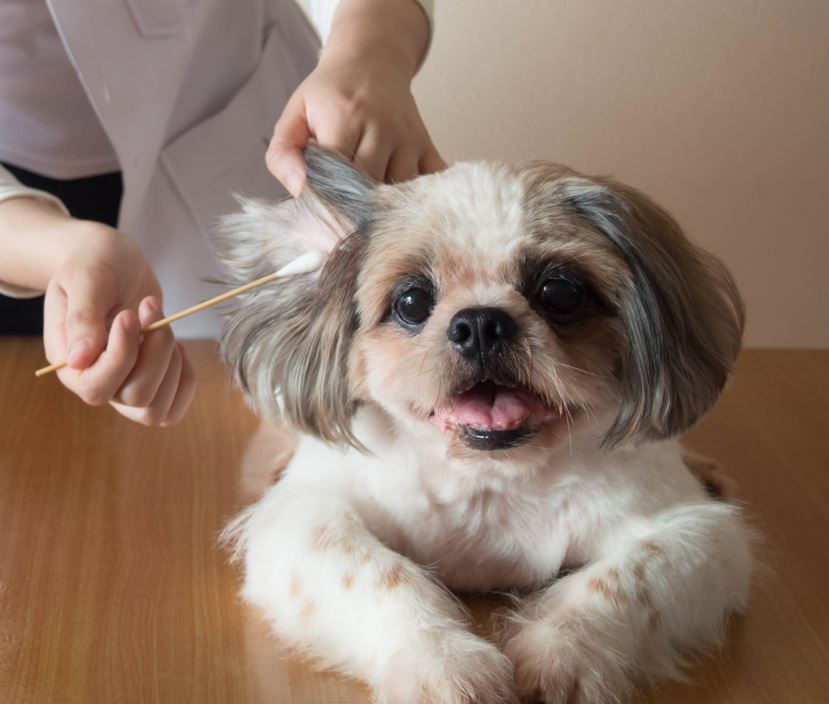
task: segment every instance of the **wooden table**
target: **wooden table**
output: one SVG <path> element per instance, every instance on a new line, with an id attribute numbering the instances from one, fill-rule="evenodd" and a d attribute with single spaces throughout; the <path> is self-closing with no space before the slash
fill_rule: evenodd
<path id="1" fill-rule="evenodd" d="M 87 408 L 51 378 L 35 381 L 32 372 L 43 360 L 36 340 L 0 339 L 0 702 L 155 703 L 261 702 L 295 704 L 367 702 L 367 691 L 334 675 L 319 675 L 280 651 L 255 611 L 238 600 L 239 576 L 215 545 L 223 522 L 245 503 L 246 487 L 238 467 L 257 423 L 230 387 L 210 343 L 190 345 L 200 380 L 199 394 L 184 424 L 173 430 L 146 429 L 122 419 L 108 408 Z M 758 704 L 829 703 L 829 351 L 747 351 L 741 358 L 737 377 L 714 412 L 690 436 L 687 443 L 723 462 L 765 538 L 765 571 L 757 582 L 750 612 L 736 623 L 726 649 L 693 670 L 694 685 L 669 685 L 645 698 L 651 703 L 704 702 Z"/>

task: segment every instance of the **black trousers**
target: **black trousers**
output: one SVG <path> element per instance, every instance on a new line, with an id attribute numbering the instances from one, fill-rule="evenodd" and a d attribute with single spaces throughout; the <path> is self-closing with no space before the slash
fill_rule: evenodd
<path id="1" fill-rule="evenodd" d="M 96 221 L 116 227 L 122 194 L 122 181 L 120 172 L 68 180 L 59 180 L 40 175 L 4 162 L 5 167 L 24 185 L 51 193 L 62 201 L 73 217 Z M 0 335 L 41 335 L 43 326 L 43 296 L 31 299 L 14 299 L 0 294 Z"/>

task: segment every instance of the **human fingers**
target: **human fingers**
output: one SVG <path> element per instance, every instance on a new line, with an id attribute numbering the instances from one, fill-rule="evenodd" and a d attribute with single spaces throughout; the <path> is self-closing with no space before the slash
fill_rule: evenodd
<path id="1" fill-rule="evenodd" d="M 80 397 L 86 403 L 97 406 L 109 402 L 132 370 L 138 355 L 139 339 L 139 324 L 136 314 L 130 310 L 123 310 L 116 316 L 110 329 L 105 349 L 90 367 L 82 370 L 66 367 L 58 371 L 61 382 Z"/>
<path id="2" fill-rule="evenodd" d="M 411 147 L 401 146 L 392 154 L 387 167 L 385 175 L 385 181 L 389 183 L 398 183 L 406 181 L 416 177 L 419 172 L 419 160 L 417 151 Z"/>
<path id="3" fill-rule="evenodd" d="M 316 142 L 323 148 L 337 153 L 353 162 L 366 125 L 361 112 L 344 108 L 339 111 L 334 100 L 314 110 L 312 122 L 310 128 L 314 135 Z"/>
<path id="4" fill-rule="evenodd" d="M 182 365 L 181 374 L 178 387 L 176 391 L 174 399 L 165 419 L 161 423 L 162 427 L 167 427 L 180 423 L 193 400 L 196 390 L 196 384 L 195 373 L 190 362 L 189 358 L 183 345 L 179 342 L 177 346 L 181 357 Z"/>
<path id="5" fill-rule="evenodd" d="M 67 297 L 61 286 L 54 282 L 50 282 L 45 295 L 44 306 L 43 339 L 46 358 L 51 363 L 62 362 L 66 360 L 67 352 L 65 321 L 66 317 Z"/>
<path id="6" fill-rule="evenodd" d="M 426 174 L 441 171 L 445 169 L 447 165 L 435 147 L 431 144 L 421 156 L 418 165 L 419 174 Z"/>
<path id="7" fill-rule="evenodd" d="M 66 360 L 69 367 L 78 370 L 86 369 L 94 363 L 104 349 L 108 339 L 107 320 L 108 313 L 115 303 L 115 287 L 109 276 L 100 270 L 92 268 L 81 268 L 71 273 L 60 284 L 66 299 L 64 329 L 67 353 Z"/>
<path id="8" fill-rule="evenodd" d="M 147 333 L 141 343 L 136 363 L 113 399 L 117 403 L 138 408 L 148 407 L 153 403 L 169 366 L 175 347 L 175 338 L 169 326 Z M 139 323 L 142 329 L 163 317 L 161 302 L 154 296 L 148 296 L 141 301 L 138 310 Z"/>
<path id="9" fill-rule="evenodd" d="M 296 92 L 286 106 L 275 126 L 266 156 L 266 163 L 269 170 L 295 198 L 299 197 L 306 181 L 306 170 L 304 158 L 304 151 L 311 136 L 305 112 L 304 102 Z"/>
<path id="10" fill-rule="evenodd" d="M 382 182 L 386 173 L 389 161 L 393 150 L 391 146 L 381 139 L 380 131 L 375 128 L 367 128 L 361 139 L 354 157 L 354 164 L 359 170 L 377 182 Z"/>

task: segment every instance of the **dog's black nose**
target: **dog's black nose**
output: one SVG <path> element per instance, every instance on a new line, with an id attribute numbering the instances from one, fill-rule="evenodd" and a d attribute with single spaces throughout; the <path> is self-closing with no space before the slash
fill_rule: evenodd
<path id="1" fill-rule="evenodd" d="M 516 334 L 517 326 L 512 317 L 505 311 L 499 308 L 482 307 L 462 309 L 453 317 L 447 330 L 448 339 L 461 355 L 469 359 L 478 358 L 482 360 L 500 353 Z"/>

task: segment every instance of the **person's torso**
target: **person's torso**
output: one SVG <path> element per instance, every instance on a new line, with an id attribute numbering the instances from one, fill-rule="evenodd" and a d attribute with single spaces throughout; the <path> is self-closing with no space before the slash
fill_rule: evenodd
<path id="1" fill-rule="evenodd" d="M 4 0 L 0 5 L 0 161 L 9 162 L 49 177 L 61 179 L 76 178 L 118 170 L 118 161 L 114 150 L 100 123 L 61 41 L 45 0 Z"/>
<path id="2" fill-rule="evenodd" d="M 117 157 L 125 185 L 118 227 L 139 243 L 164 289 L 166 311 L 179 310 L 218 292 L 204 281 L 218 275 L 211 252 L 210 231 L 217 217 L 238 207 L 233 193 L 275 200 L 286 193 L 266 169 L 264 157 L 273 125 L 294 89 L 314 66 L 320 43 L 298 6 L 291 0 L 115 0 L 99 3 L 77 0 L 45 0 L 62 44 L 96 121 L 88 127 L 103 131 Z M 217 313 L 209 311 L 181 321 L 174 327 L 179 335 L 193 337 L 214 336 L 220 327 Z M 56 118 L 50 129 L 62 129 L 63 110 L 53 103 L 50 113 Z M 39 4 L 44 0 L 11 0 L 16 4 Z"/>

